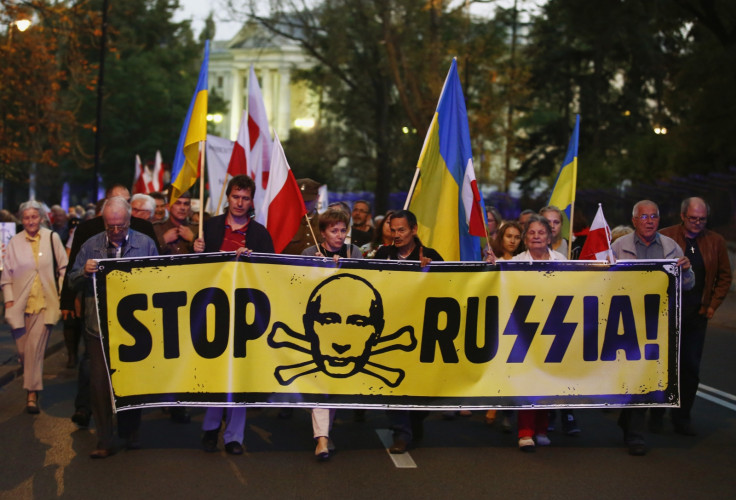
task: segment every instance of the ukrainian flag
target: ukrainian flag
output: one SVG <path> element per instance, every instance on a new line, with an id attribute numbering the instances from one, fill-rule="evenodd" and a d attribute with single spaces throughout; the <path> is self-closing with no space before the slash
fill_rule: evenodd
<path id="1" fill-rule="evenodd" d="M 424 245 L 436 249 L 446 261 L 467 261 L 480 260 L 480 237 L 485 236 L 485 229 L 483 204 L 477 186 L 473 164 L 466 107 L 457 69 L 457 61 L 453 59 L 434 115 L 427 134 L 418 163 L 419 179 L 412 195 L 409 208 L 418 218 L 418 235 Z"/>
<path id="2" fill-rule="evenodd" d="M 201 142 L 204 149 L 207 131 L 206 121 L 207 111 L 208 87 L 207 79 L 209 51 L 209 39 L 205 43 L 204 59 L 200 71 L 197 85 L 188 110 L 180 135 L 172 167 L 172 190 L 170 201 L 172 203 L 193 186 L 199 175 L 199 148 Z"/>
<path id="3" fill-rule="evenodd" d="M 569 240 L 570 228 L 570 223 L 575 200 L 577 170 L 580 116 L 576 115 L 576 122 L 564 161 L 557 177 L 548 205 L 553 205 L 561 209 L 566 214 L 566 219 L 563 223 L 563 227 L 561 231 L 563 237 L 567 236 Z"/>

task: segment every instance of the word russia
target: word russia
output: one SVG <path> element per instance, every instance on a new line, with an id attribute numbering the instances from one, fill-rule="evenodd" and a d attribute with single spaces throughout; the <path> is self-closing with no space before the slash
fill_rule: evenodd
<path id="1" fill-rule="evenodd" d="M 99 315 L 115 403 L 118 409 L 155 405 L 217 405 L 433 408 L 525 408 L 530 407 L 667 406 L 678 405 L 677 372 L 679 273 L 672 261 L 629 262 L 612 265 L 589 262 L 434 263 L 422 269 L 418 263 L 342 259 L 337 265 L 330 259 L 255 254 L 239 259 L 230 253 L 102 261 L 95 279 Z"/>

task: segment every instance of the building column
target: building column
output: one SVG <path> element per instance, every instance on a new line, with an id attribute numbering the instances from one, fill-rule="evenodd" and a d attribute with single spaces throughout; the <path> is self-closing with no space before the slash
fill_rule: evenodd
<path id="1" fill-rule="evenodd" d="M 261 69 L 262 75 L 261 77 L 262 85 L 261 89 L 263 97 L 264 105 L 268 119 L 269 125 L 273 126 L 273 120 L 274 116 L 273 111 L 274 98 L 273 87 L 273 77 L 271 69 L 267 67 Z"/>
<path id="2" fill-rule="evenodd" d="M 244 110 L 243 101 L 243 75 L 238 68 L 234 68 L 231 72 L 231 80 L 229 102 L 230 102 L 229 119 L 228 138 L 233 141 L 237 139 L 243 108 Z"/>
<path id="3" fill-rule="evenodd" d="M 290 108 L 291 101 L 290 94 L 290 68 L 286 67 L 281 67 L 279 70 L 279 88 L 278 111 L 276 123 L 278 128 L 277 128 L 280 139 L 286 141 L 289 137 L 289 131 L 291 127 L 290 118 L 291 113 Z"/>

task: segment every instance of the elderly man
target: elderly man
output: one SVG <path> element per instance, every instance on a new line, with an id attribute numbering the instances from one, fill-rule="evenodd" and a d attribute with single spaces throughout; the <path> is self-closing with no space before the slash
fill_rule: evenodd
<path id="1" fill-rule="evenodd" d="M 78 305 L 77 295 L 70 285 L 67 272 L 61 291 L 60 303 L 65 326 L 64 331 L 65 339 L 69 345 L 76 345 L 75 328 L 78 333 L 81 328 L 77 315 L 84 315 L 81 310 L 85 304 Z M 75 412 L 71 418 L 73 422 L 81 427 L 88 427 L 90 418 L 89 389 L 88 373 L 89 367 L 88 355 L 86 352 L 79 363 L 78 392 L 75 401 Z M 79 224 L 74 233 L 71 249 L 69 255 L 69 262 L 74 263 L 83 244 L 92 237 L 105 232 L 105 224 L 102 216 L 98 216 Z M 131 229 L 149 236 L 155 243 L 156 237 L 153 226 L 150 222 L 134 216 L 130 220 Z M 123 184 L 114 184 L 106 190 L 105 200 L 115 197 L 121 197 L 127 202 L 130 198 L 129 190 Z M 70 367 L 74 366 L 76 360 L 70 357 Z M 76 349 L 73 352 L 76 358 Z"/>
<path id="2" fill-rule="evenodd" d="M 365 200 L 358 200 L 353 205 L 351 216 L 352 218 L 352 223 L 350 235 L 351 239 L 351 243 L 359 247 L 368 243 L 372 240 L 374 231 L 371 222 L 371 206 L 369 202 Z"/>
<path id="3" fill-rule="evenodd" d="M 156 203 L 154 199 L 147 194 L 137 193 L 130 200 L 132 216 L 151 222 L 156 208 Z"/>
<path id="4" fill-rule="evenodd" d="M 728 292 L 732 280 L 730 264 L 724 237 L 705 228 L 709 214 L 709 207 L 702 198 L 693 197 L 683 200 L 681 206 L 681 224 L 665 228 L 660 233 L 673 238 L 691 262 L 696 278 L 694 288 L 683 293 L 681 313 L 680 380 L 681 407 L 670 412 L 676 433 L 693 436 L 697 433 L 691 423 L 691 412 L 699 383 L 699 372 L 708 320 L 712 318 L 715 311 L 722 303 Z M 655 431 L 661 429 L 662 423 L 661 419 L 653 422 Z"/>
<path id="5" fill-rule="evenodd" d="M 105 458 L 114 452 L 111 398 L 108 373 L 102 345 L 96 308 L 92 276 L 98 271 L 98 259 L 151 256 L 158 254 L 154 241 L 146 235 L 130 229 L 131 207 L 123 197 L 112 197 L 106 201 L 102 211 L 105 231 L 90 238 L 81 246 L 69 276 L 69 283 L 75 289 L 84 291 L 85 311 L 85 342 L 90 361 L 90 386 L 91 406 L 97 429 L 97 445 L 95 450 L 89 455 L 93 458 Z M 126 440 L 126 446 L 130 449 L 139 448 L 138 431 L 141 414 L 140 410 L 129 410 L 118 414 L 118 434 Z"/>
<path id="6" fill-rule="evenodd" d="M 678 259 L 677 264 L 683 271 L 682 290 L 691 290 L 695 283 L 695 276 L 688 259 L 674 240 L 657 232 L 660 217 L 658 207 L 652 200 L 641 200 L 634 205 L 632 216 L 634 232 L 618 238 L 612 245 L 614 256 L 618 259 Z M 618 422 L 624 433 L 624 440 L 628 447 L 629 454 L 637 456 L 645 455 L 648 450 L 645 443 L 644 433 L 646 408 L 628 408 L 622 410 Z"/>
<path id="7" fill-rule="evenodd" d="M 190 221 L 189 217 L 191 208 L 191 197 L 187 191 L 169 205 L 169 217 L 166 221 L 156 224 L 154 227 L 158 240 L 161 255 L 174 255 L 192 253 L 194 240 L 198 231 L 198 227 Z"/>

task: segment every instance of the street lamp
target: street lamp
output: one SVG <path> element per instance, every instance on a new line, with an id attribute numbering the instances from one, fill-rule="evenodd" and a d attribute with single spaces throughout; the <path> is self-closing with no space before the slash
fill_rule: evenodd
<path id="1" fill-rule="evenodd" d="M 13 21 L 8 24 L 8 32 L 7 47 L 11 46 L 12 42 L 13 32 L 13 27 L 19 30 L 17 31 L 23 32 L 27 30 L 33 22 L 29 19 L 24 18 Z"/>

